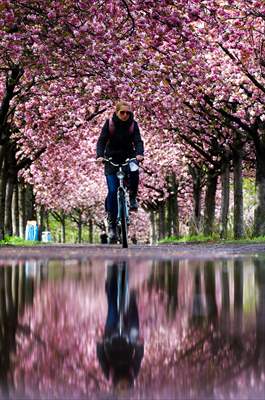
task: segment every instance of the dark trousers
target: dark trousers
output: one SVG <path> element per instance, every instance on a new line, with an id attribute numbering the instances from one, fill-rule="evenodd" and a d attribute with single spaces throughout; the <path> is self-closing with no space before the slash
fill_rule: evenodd
<path id="1" fill-rule="evenodd" d="M 106 283 L 106 290 L 108 306 L 107 319 L 106 317 L 105 331 L 104 336 L 108 337 L 115 333 L 118 329 L 119 316 L 117 306 L 117 297 L 118 293 L 117 282 L 118 269 L 116 264 L 109 266 L 108 277 Z M 135 293 L 131 290 L 128 309 L 124 317 L 125 327 L 126 331 L 130 331 L 131 328 L 135 328 L 138 333 L 139 329 L 139 319 L 137 303 L 136 302 Z"/>
<path id="2" fill-rule="evenodd" d="M 119 181 L 116 175 L 106 175 L 108 190 L 108 192 L 106 200 L 106 211 L 108 212 L 114 222 L 116 220 L 118 211 L 117 196 L 117 190 L 119 185 Z M 131 195 L 135 196 L 137 195 L 139 180 L 139 171 L 137 170 L 138 171 L 131 172 L 125 177 L 128 182 L 129 191 Z"/>

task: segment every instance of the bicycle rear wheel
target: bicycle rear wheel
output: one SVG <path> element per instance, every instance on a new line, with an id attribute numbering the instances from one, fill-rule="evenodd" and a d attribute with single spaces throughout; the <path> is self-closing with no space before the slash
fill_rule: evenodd
<path id="1" fill-rule="evenodd" d="M 126 203 L 124 192 L 120 192 L 119 197 L 120 195 L 119 201 L 120 199 L 119 205 L 120 203 L 120 215 L 121 231 L 122 247 L 124 248 L 128 248 L 128 231 L 126 215 Z"/>

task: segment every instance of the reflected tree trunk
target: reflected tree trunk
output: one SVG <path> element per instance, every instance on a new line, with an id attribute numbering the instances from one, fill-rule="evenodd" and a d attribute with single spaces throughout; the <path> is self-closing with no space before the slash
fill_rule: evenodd
<path id="1" fill-rule="evenodd" d="M 164 292 L 167 296 L 167 314 L 172 320 L 175 316 L 176 311 L 178 307 L 178 297 L 179 275 L 179 261 L 167 261 L 169 262 L 154 261 L 153 263 L 152 270 L 147 283 L 149 291 L 155 290 L 156 292 L 160 290 Z"/>
<path id="2" fill-rule="evenodd" d="M 16 319 L 18 316 L 18 299 L 19 281 L 19 268 L 17 264 L 16 264 L 12 266 L 12 294 L 14 307 L 14 311 L 16 315 Z"/>
<path id="3" fill-rule="evenodd" d="M 235 260 L 234 265 L 234 335 L 235 343 L 237 347 L 238 354 L 239 356 L 243 348 L 242 340 L 243 318 L 243 260 Z"/>
<path id="4" fill-rule="evenodd" d="M 8 321 L 7 316 L 5 292 L 5 272 L 4 268 L 0 268 L 0 393 L 2 393 L 4 397 L 8 397 L 9 392 L 7 376 L 9 367 L 9 351 L 8 344 L 7 327 Z"/>
<path id="5" fill-rule="evenodd" d="M 19 266 L 18 288 L 18 311 L 19 313 L 23 313 L 25 305 L 25 282 L 26 278 L 25 269 L 25 265 L 21 263 Z"/>
<path id="6" fill-rule="evenodd" d="M 220 321 L 221 319 L 221 329 L 224 334 L 228 337 L 230 333 L 230 297 L 229 282 L 229 278 L 227 265 L 227 261 L 223 261 L 222 263 L 221 278 L 222 297 L 221 310 Z"/>
<path id="7" fill-rule="evenodd" d="M 214 263 L 209 261 L 205 263 L 204 271 L 205 289 L 206 298 L 207 316 L 209 321 L 214 323 L 215 324 L 217 323 L 218 311 L 216 299 L 216 295 L 215 274 Z"/>
<path id="8" fill-rule="evenodd" d="M 2 391 L 4 398 L 8 398 L 9 394 L 9 387 L 11 383 L 11 376 L 8 376 L 10 365 L 10 354 L 15 351 L 16 345 L 15 337 L 18 323 L 18 319 L 13 288 L 13 283 L 14 279 L 13 277 L 14 269 L 10 266 L 0 268 L 0 392 Z"/>
<path id="9" fill-rule="evenodd" d="M 201 276 L 199 267 L 198 266 L 194 272 L 194 293 L 193 297 L 192 314 L 191 320 L 192 324 L 198 326 L 202 325 L 204 320 L 205 314 L 202 298 L 202 297 Z"/>
<path id="10" fill-rule="evenodd" d="M 166 271 L 165 270 L 166 276 L 166 285 L 168 297 L 167 309 L 167 313 L 169 317 L 173 319 L 175 316 L 176 311 L 178 307 L 178 291 L 179 269 L 179 261 L 171 261 L 168 263 L 168 267 Z"/>
<path id="11" fill-rule="evenodd" d="M 264 261 L 262 260 L 254 259 L 255 271 L 255 280 L 258 293 L 256 297 L 256 350 L 255 348 L 256 359 L 261 363 L 264 368 L 265 364 L 265 307 L 265 274 Z"/>

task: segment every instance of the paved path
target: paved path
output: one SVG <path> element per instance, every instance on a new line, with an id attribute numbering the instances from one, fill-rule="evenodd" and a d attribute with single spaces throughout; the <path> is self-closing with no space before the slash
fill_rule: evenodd
<path id="1" fill-rule="evenodd" d="M 234 257 L 259 255 L 263 254 L 265 259 L 265 244 L 257 243 L 249 244 L 183 244 L 171 245 L 149 246 L 133 245 L 126 249 L 122 249 L 120 245 L 66 245 L 58 244 L 40 245 L 32 247 L 24 246 L 0 246 L 0 259 L 41 259 L 45 258 L 62 259 L 82 259 L 86 258 L 109 259 L 126 259 L 130 258 L 147 259 L 193 259 L 197 258 L 204 259 L 229 258 Z"/>

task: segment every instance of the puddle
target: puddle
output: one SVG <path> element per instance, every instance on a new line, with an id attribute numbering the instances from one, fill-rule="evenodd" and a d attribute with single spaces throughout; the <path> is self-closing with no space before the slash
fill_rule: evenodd
<path id="1" fill-rule="evenodd" d="M 84 398 L 95 399 L 130 398 L 135 399 L 163 399 L 234 398 L 265 399 L 265 258 L 247 257 L 239 259 L 206 261 L 202 260 L 132 260 L 114 262 L 89 259 L 85 260 L 57 260 L 5 261 L 0 262 L 0 398 L 80 399 Z M 118 311 L 117 294 L 120 289 L 123 296 Z"/>

